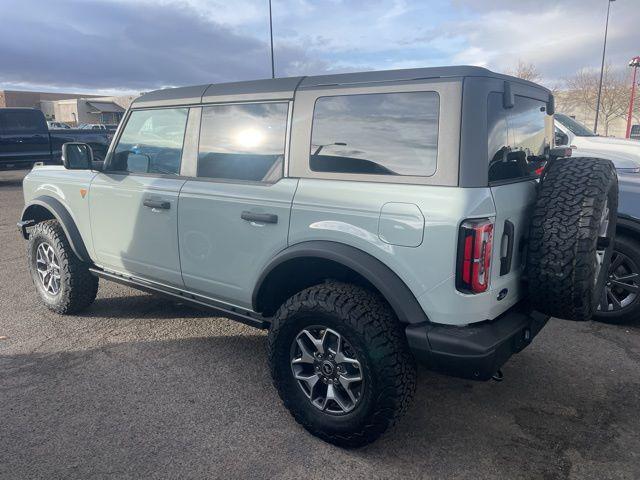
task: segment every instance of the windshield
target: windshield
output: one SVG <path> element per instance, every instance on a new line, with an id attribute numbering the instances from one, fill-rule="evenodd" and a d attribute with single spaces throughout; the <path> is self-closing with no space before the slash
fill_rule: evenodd
<path id="1" fill-rule="evenodd" d="M 555 114 L 555 119 L 559 121 L 562 125 L 568 129 L 574 134 L 578 136 L 582 136 L 587 137 L 596 136 L 592 131 L 585 126 L 574 119 L 566 115 L 562 114 Z"/>

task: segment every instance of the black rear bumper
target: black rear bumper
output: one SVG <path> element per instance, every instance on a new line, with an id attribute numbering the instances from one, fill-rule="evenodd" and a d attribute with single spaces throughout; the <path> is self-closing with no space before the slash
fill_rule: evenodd
<path id="1" fill-rule="evenodd" d="M 496 319 L 462 327 L 428 323 L 409 325 L 406 329 L 407 340 L 416 359 L 427 364 L 429 368 L 449 375 L 476 380 L 489 380 L 512 355 L 519 352 L 528 346 L 546 323 L 549 317 L 536 311 L 531 311 L 525 304 L 518 304 Z"/>

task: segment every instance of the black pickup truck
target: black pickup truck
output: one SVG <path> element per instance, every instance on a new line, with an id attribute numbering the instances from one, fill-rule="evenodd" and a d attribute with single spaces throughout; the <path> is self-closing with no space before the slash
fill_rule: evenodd
<path id="1" fill-rule="evenodd" d="M 73 129 L 57 130 L 49 130 L 44 116 L 41 111 L 30 108 L 0 108 L 0 170 L 19 169 L 30 168 L 36 162 L 40 162 L 54 164 L 61 163 L 61 146 L 67 142 L 80 142 L 89 144 L 92 148 L 95 160 L 103 160 L 107 151 L 114 132 L 106 130 Z"/>

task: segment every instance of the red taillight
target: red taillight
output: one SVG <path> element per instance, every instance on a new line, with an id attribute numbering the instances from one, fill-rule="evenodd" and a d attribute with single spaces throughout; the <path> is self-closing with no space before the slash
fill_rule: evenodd
<path id="1" fill-rule="evenodd" d="M 461 223 L 459 235 L 456 286 L 459 291 L 466 293 L 481 293 L 488 289 L 490 282 L 490 274 L 493 234 L 493 222 L 489 219 L 480 219 L 476 220 L 469 220 Z"/>

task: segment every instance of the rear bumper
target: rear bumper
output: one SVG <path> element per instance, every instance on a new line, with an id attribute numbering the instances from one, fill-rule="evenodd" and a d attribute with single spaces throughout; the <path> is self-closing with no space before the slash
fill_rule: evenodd
<path id="1" fill-rule="evenodd" d="M 431 369 L 454 376 L 477 380 L 489 380 L 512 355 L 519 352 L 529 345 L 548 320 L 549 316 L 530 310 L 525 304 L 518 304 L 494 320 L 461 327 L 428 323 L 409 325 L 406 329 L 407 340 L 416 359 L 426 364 Z"/>

